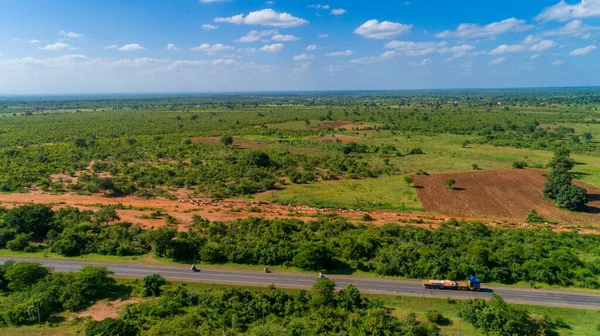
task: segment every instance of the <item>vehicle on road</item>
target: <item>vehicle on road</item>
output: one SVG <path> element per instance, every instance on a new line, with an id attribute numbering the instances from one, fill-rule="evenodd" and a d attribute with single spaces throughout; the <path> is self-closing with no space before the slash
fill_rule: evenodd
<path id="1" fill-rule="evenodd" d="M 460 282 L 449 280 L 427 280 L 423 282 L 424 288 L 429 289 L 444 289 L 464 291 L 480 291 L 481 281 L 476 277 L 470 274 L 468 282 Z"/>
<path id="2" fill-rule="evenodd" d="M 199 269 L 195 266 L 195 265 L 194 263 L 191 268 L 192 271 L 194 272 L 198 272 L 201 270 Z"/>

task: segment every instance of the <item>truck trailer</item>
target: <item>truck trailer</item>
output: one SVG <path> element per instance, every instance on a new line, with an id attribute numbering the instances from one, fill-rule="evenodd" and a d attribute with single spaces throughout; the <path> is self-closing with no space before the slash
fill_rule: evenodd
<path id="1" fill-rule="evenodd" d="M 474 276 L 470 274 L 468 282 L 460 282 L 449 280 L 428 280 L 423 282 L 424 288 L 429 289 L 443 289 L 465 291 L 480 291 L 480 280 Z"/>

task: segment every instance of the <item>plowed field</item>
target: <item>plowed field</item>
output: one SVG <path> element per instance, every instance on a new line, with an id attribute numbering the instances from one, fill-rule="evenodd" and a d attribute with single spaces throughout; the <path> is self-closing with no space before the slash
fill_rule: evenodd
<path id="1" fill-rule="evenodd" d="M 568 224 L 594 224 L 600 227 L 600 189 L 580 182 L 575 183 L 586 189 L 591 200 L 586 211 L 581 213 L 571 212 L 557 208 L 552 201 L 544 198 L 542 192 L 545 181 L 544 170 L 534 169 L 499 170 L 451 173 L 429 176 L 414 176 L 415 184 L 418 195 L 426 211 L 438 213 L 450 216 L 475 217 L 487 217 L 504 218 L 523 222 L 529 212 L 534 209 L 543 217 L 550 220 Z M 449 190 L 442 182 L 448 178 L 456 179 L 454 190 Z"/>

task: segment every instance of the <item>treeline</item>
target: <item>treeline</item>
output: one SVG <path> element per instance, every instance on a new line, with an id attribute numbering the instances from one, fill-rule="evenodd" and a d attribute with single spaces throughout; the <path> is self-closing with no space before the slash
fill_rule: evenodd
<path id="1" fill-rule="evenodd" d="M 549 164 L 550 172 L 547 176 L 547 181 L 544 186 L 543 190 L 544 196 L 555 201 L 558 206 L 573 211 L 580 211 L 584 210 L 589 200 L 586 189 L 573 184 L 573 175 L 570 171 L 574 168 L 575 162 L 570 157 L 570 151 L 564 148 L 556 152 L 552 160 Z"/>
<path id="2" fill-rule="evenodd" d="M 79 272 L 54 273 L 48 268 L 37 263 L 8 261 L 0 265 L 0 317 L 0 326 L 14 326 L 39 323 L 47 321 L 49 317 L 64 311 L 80 311 L 88 307 L 98 300 L 106 298 L 116 289 L 116 284 L 114 279 L 110 277 L 111 273 L 105 267 L 83 266 Z"/>
<path id="3" fill-rule="evenodd" d="M 86 336 L 111 335 L 165 335 L 169 334 L 188 335 L 237 335 L 241 334 L 254 335 L 391 335 L 436 336 L 441 332 L 435 323 L 421 323 L 413 313 L 402 319 L 398 319 L 379 301 L 361 297 L 360 292 L 353 284 L 338 292 L 335 291 L 335 283 L 328 279 L 318 279 L 310 292 L 303 290 L 290 293 L 271 287 L 265 291 L 253 291 L 245 289 L 228 289 L 220 293 L 205 291 L 198 294 L 190 293 L 183 285 L 167 292 L 159 299 L 127 306 L 119 319 L 107 319 L 100 322 L 91 321 L 86 329 Z"/>
<path id="4" fill-rule="evenodd" d="M 465 279 L 470 273 L 474 273 L 485 282 L 514 283 L 520 281 L 565 286 L 600 288 L 600 237 L 596 235 L 579 235 L 576 231 L 556 233 L 549 229 L 510 229 L 489 227 L 481 223 L 467 223 L 451 220 L 436 229 L 427 229 L 390 223 L 384 226 L 354 225 L 337 216 L 323 216 L 308 222 L 291 219 L 276 219 L 248 218 L 226 223 L 208 221 L 196 216 L 187 232 L 178 232 L 174 226 L 145 231 L 138 226 L 126 223 L 107 225 L 118 220 L 112 208 L 105 208 L 95 213 L 68 208 L 53 211 L 42 205 L 29 205 L 6 211 L 0 218 L 0 248 L 30 251 L 45 249 L 68 256 L 96 253 L 108 255 L 138 255 L 151 252 L 157 257 L 164 257 L 188 263 L 227 263 L 292 266 L 308 270 L 348 271 L 359 270 L 390 276 L 413 278 Z M 34 242 L 44 241 L 43 245 Z"/>

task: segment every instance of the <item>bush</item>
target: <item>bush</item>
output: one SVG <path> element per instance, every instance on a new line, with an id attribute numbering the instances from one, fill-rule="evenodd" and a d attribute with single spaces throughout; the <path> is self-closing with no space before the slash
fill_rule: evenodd
<path id="1" fill-rule="evenodd" d="M 107 318 L 101 321 L 90 321 L 87 326 L 85 330 L 85 336 L 129 336 L 138 335 L 139 331 L 137 327 L 122 320 L 118 319 Z"/>
<path id="2" fill-rule="evenodd" d="M 17 234 L 13 240 L 7 242 L 6 245 L 7 248 L 12 251 L 24 251 L 29 245 L 29 241 L 31 238 L 32 234 L 28 234 L 22 233 L 21 234 Z"/>
<path id="3" fill-rule="evenodd" d="M 420 148 L 413 148 L 407 153 L 410 155 L 420 155 L 425 154 L 423 150 Z"/>
<path id="4" fill-rule="evenodd" d="M 370 222 L 374 220 L 372 216 L 367 213 L 365 213 L 361 218 L 362 221 L 366 221 Z"/>
<path id="5" fill-rule="evenodd" d="M 526 221 L 528 223 L 542 223 L 547 222 L 547 220 L 538 214 L 536 210 L 534 209 L 527 214 Z"/>
<path id="6" fill-rule="evenodd" d="M 323 243 L 315 242 L 306 242 L 299 246 L 298 251 L 292 262 L 297 267 L 308 270 L 319 270 L 327 268 L 330 265 L 331 253 L 327 247 Z"/>
<path id="7" fill-rule="evenodd" d="M 456 183 L 455 179 L 451 178 L 447 178 L 449 179 L 444 180 L 443 184 L 449 188 L 447 189 L 453 189 L 453 188 Z"/>
<path id="8" fill-rule="evenodd" d="M 49 268 L 43 266 L 39 263 L 31 262 L 19 262 L 8 268 L 5 272 L 4 276 L 8 282 L 8 287 L 10 290 L 17 291 L 26 289 L 45 278 L 50 273 Z"/>
<path id="9" fill-rule="evenodd" d="M 589 200 L 588 198 L 586 189 L 580 187 L 572 184 L 568 184 L 570 185 L 565 185 L 560 189 L 556 199 L 557 204 L 561 207 L 568 209 L 572 211 L 579 211 L 584 209 Z"/>
<path id="10" fill-rule="evenodd" d="M 153 296 L 160 296 L 162 292 L 161 287 L 168 282 L 159 274 L 154 274 L 143 277 L 143 295 L 148 297 Z"/>
<path id="11" fill-rule="evenodd" d="M 523 161 L 516 161 L 512 163 L 512 167 L 516 169 L 523 169 L 527 167 L 528 166 L 527 162 Z"/>
<path id="12" fill-rule="evenodd" d="M 414 183 L 414 179 L 412 177 L 408 176 L 404 176 L 404 182 L 408 185 L 412 185 Z"/>
<path id="13" fill-rule="evenodd" d="M 429 311 L 428 309 L 426 316 L 428 321 L 439 325 L 440 324 L 444 324 L 447 320 L 438 309 L 430 309 Z"/>

